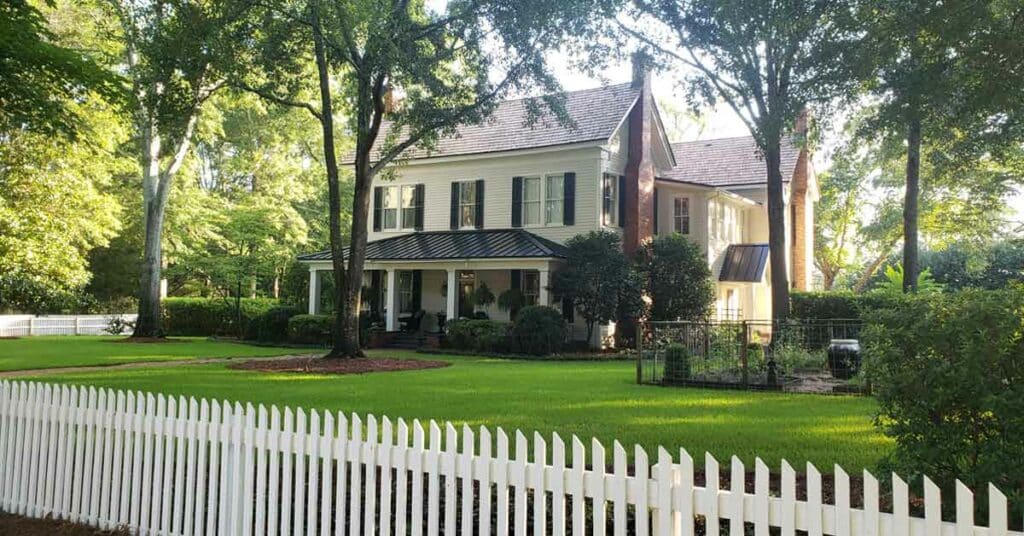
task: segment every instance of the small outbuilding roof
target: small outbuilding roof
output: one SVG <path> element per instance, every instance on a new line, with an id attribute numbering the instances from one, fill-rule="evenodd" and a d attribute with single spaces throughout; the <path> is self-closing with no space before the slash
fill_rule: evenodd
<path id="1" fill-rule="evenodd" d="M 762 281 L 769 256 L 769 246 L 765 244 L 735 244 L 729 246 L 724 254 L 723 264 L 720 273 L 719 280 L 723 282 L 758 282 Z"/>
<path id="2" fill-rule="evenodd" d="M 413 261 L 512 258 L 565 258 L 567 250 L 564 246 L 521 229 L 496 229 L 492 230 L 438 231 L 417 232 L 370 242 L 366 246 L 366 261 Z M 327 261 L 331 259 L 330 250 L 297 256 L 299 261 Z"/>

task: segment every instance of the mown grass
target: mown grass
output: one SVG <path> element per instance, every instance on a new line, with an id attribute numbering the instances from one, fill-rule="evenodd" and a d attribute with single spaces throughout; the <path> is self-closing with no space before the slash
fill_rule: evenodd
<path id="1" fill-rule="evenodd" d="M 632 443 L 642 445 L 653 456 L 660 444 L 675 453 L 683 446 L 702 464 L 705 450 L 725 463 L 734 454 L 750 465 L 759 456 L 777 471 L 783 457 L 801 472 L 806 461 L 829 473 L 838 462 L 851 474 L 874 467 L 892 444 L 873 427 L 871 420 L 876 404 L 869 398 L 636 386 L 633 365 L 627 362 L 559 362 L 513 361 L 465 356 L 429 355 L 388 351 L 388 357 L 446 359 L 452 365 L 442 369 L 340 376 L 231 370 L 223 364 L 124 369 L 45 376 L 38 380 L 81 384 L 200 397 L 387 416 L 391 418 L 448 420 L 460 425 L 502 427 L 511 434 L 515 429 L 546 434 L 557 432 L 568 442 L 573 433 L 588 443 L 593 436 L 609 447 L 617 439 L 632 453 Z"/>
<path id="2" fill-rule="evenodd" d="M 310 351 L 291 348 L 263 347 L 198 338 L 176 337 L 161 343 L 123 343 L 124 337 L 90 336 L 45 336 L 10 339 L 0 339 L 0 371 L 7 371 L 86 366 L 102 366 L 141 362 L 190 360 L 204 358 L 253 357 L 305 353 Z"/>

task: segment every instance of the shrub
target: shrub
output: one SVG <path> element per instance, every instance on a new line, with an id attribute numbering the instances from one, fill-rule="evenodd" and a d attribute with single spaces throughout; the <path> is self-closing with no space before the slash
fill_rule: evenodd
<path id="1" fill-rule="evenodd" d="M 240 300 L 240 325 L 235 301 L 218 298 L 168 298 L 163 300 L 163 325 L 165 334 L 172 336 L 204 336 L 227 335 L 231 336 L 244 335 L 249 322 L 256 317 L 277 305 L 276 299 L 251 299 L 247 298 Z"/>
<path id="2" fill-rule="evenodd" d="M 298 314 L 288 319 L 287 324 L 287 342 L 298 344 L 308 344 L 327 345 L 332 343 L 333 315 L 320 315 Z"/>
<path id="3" fill-rule="evenodd" d="M 670 382 L 675 381 L 683 381 L 691 378 L 691 366 L 689 353 L 685 346 L 675 343 L 667 346 L 665 350 L 665 380 Z"/>
<path id="4" fill-rule="evenodd" d="M 903 295 L 893 295 L 878 293 L 858 294 L 847 291 L 831 291 L 827 292 L 791 292 L 791 318 L 807 320 L 858 319 L 870 316 L 875 311 L 881 309 L 887 309 L 906 299 Z"/>
<path id="5" fill-rule="evenodd" d="M 559 351 L 566 337 L 566 324 L 561 312 L 551 307 L 543 306 L 528 306 L 519 311 L 512 328 L 512 334 L 519 352 L 534 355 L 548 355 Z"/>
<path id="6" fill-rule="evenodd" d="M 283 342 L 287 340 L 289 318 L 302 313 L 298 308 L 291 306 L 275 306 L 258 315 L 249 322 L 246 328 L 246 339 L 264 342 Z"/>
<path id="7" fill-rule="evenodd" d="M 904 300 L 891 309 L 876 311 L 863 331 L 864 370 L 876 394 L 880 412 L 876 421 L 897 444 L 886 461 L 889 468 L 907 475 L 926 474 L 945 489 L 952 490 L 957 478 L 973 489 L 981 489 L 990 481 L 1008 495 L 1019 499 L 1024 493 L 1024 435 L 1024 328 L 1024 287 L 1001 291 L 964 291 L 958 294 Z M 979 504 L 986 494 L 977 494 Z"/>
<path id="8" fill-rule="evenodd" d="M 675 320 L 680 319 L 693 320 L 705 318 L 710 311 L 715 298 L 715 287 L 706 256 L 695 243 L 686 237 L 675 233 L 660 236 L 645 244 L 638 253 L 635 260 L 636 271 L 642 276 L 645 292 L 651 299 L 650 316 L 652 320 Z"/>
<path id="9" fill-rule="evenodd" d="M 509 324 L 490 320 L 464 319 L 449 321 L 446 342 L 449 346 L 456 349 L 486 352 L 508 352 L 510 340 L 509 333 Z"/>

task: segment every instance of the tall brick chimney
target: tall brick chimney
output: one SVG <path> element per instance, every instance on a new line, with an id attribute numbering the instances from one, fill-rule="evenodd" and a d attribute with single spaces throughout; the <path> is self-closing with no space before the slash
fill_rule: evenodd
<path id="1" fill-rule="evenodd" d="M 627 254 L 633 254 L 639 247 L 653 236 L 653 222 L 652 205 L 655 179 L 652 146 L 654 131 L 653 118 L 654 102 L 651 90 L 651 59 L 645 52 L 637 52 L 633 54 L 632 65 L 633 76 L 632 87 L 640 89 L 639 100 L 630 113 L 628 120 L 628 157 L 625 169 L 625 178 L 624 203 L 625 207 L 624 248 Z"/>
<path id="2" fill-rule="evenodd" d="M 808 186 L 809 160 L 810 156 L 805 146 L 800 151 L 791 184 L 790 215 L 791 234 L 791 284 L 794 289 L 806 291 L 811 289 L 812 258 L 814 245 L 814 228 L 813 203 L 809 200 Z M 798 116 L 795 122 L 793 132 L 797 143 L 805 143 L 808 130 L 808 112 L 805 108 Z M 790 170 L 783 170 L 784 174 Z"/>

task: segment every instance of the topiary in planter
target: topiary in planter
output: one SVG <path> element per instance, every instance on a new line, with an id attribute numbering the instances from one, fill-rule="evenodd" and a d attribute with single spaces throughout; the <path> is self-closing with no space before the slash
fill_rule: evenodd
<path id="1" fill-rule="evenodd" d="M 691 378 L 691 367 L 689 351 L 682 344 L 669 344 L 665 350 L 665 380 L 669 382 L 680 381 L 684 381 Z"/>

